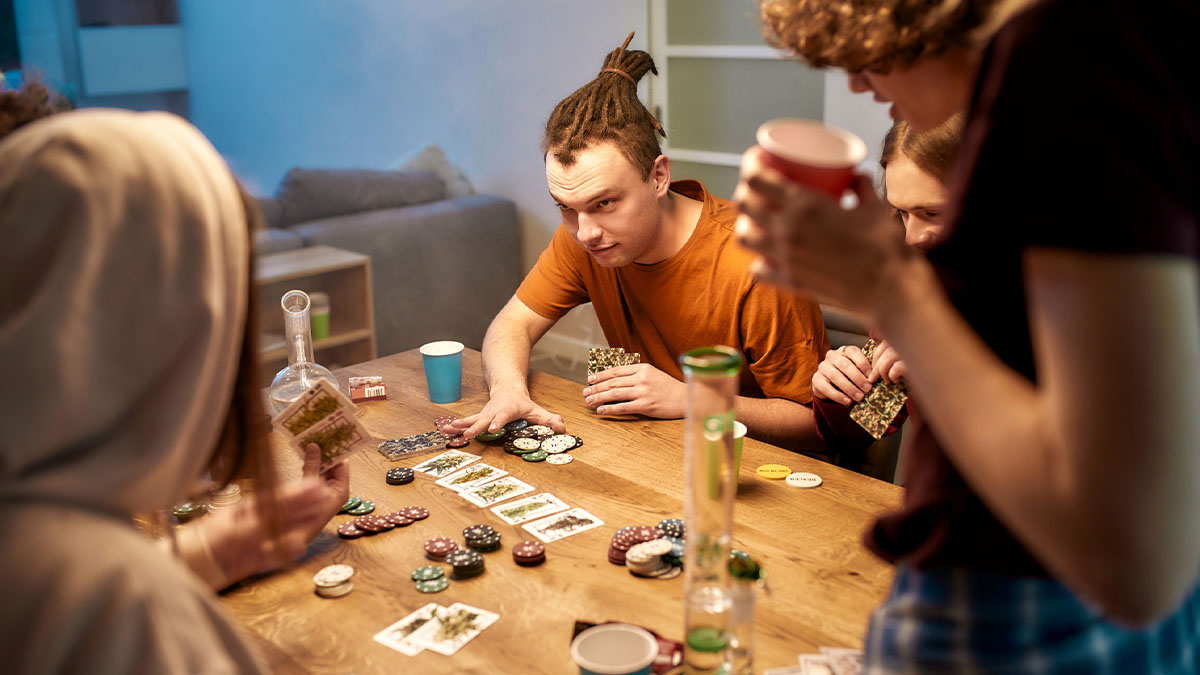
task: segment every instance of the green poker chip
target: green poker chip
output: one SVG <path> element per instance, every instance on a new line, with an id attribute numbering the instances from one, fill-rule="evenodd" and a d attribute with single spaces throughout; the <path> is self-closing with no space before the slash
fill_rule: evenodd
<path id="1" fill-rule="evenodd" d="M 538 462 L 546 460 L 548 454 L 542 450 L 539 450 L 521 455 L 522 459 L 529 462 Z"/>
<path id="2" fill-rule="evenodd" d="M 351 510 L 359 506 L 363 501 L 361 497 L 351 497 L 341 508 L 339 512 L 342 513 L 347 513 Z"/>
<path id="3" fill-rule="evenodd" d="M 356 506 L 344 512 L 348 514 L 358 516 L 370 514 L 375 510 L 375 506 L 374 502 L 367 500 L 360 500 L 360 503 Z"/>
<path id="4" fill-rule="evenodd" d="M 488 432 L 486 431 L 478 434 L 473 438 L 481 442 L 491 442 L 496 441 L 502 438 L 506 435 L 506 430 L 502 428 L 502 429 L 496 432 Z"/>
<path id="5" fill-rule="evenodd" d="M 425 593 L 435 593 L 446 589 L 449 584 L 449 580 L 444 575 L 434 579 L 428 580 L 417 581 L 415 585 L 418 591 Z"/>
<path id="6" fill-rule="evenodd" d="M 418 582 L 435 580 L 444 576 L 444 570 L 436 566 L 424 566 L 414 570 L 411 575 L 413 580 Z"/>
<path id="7" fill-rule="evenodd" d="M 719 629 L 712 627 L 695 627 L 687 634 L 686 641 L 687 646 L 698 652 L 709 653 L 723 652 L 727 645 L 725 634 Z"/>

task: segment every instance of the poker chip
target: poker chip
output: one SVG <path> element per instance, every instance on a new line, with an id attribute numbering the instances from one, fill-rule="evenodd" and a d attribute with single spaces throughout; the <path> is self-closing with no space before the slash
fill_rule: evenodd
<path id="1" fill-rule="evenodd" d="M 791 473 L 791 469 L 784 465 L 778 464 L 765 464 L 757 467 L 756 472 L 758 476 L 772 480 L 780 480 L 785 479 Z"/>
<path id="2" fill-rule="evenodd" d="M 681 538 L 685 536 L 685 522 L 679 519 L 664 519 L 658 523 L 657 527 L 664 537 L 674 537 Z"/>
<path id="3" fill-rule="evenodd" d="M 510 433 L 525 428 L 529 426 L 529 421 L 522 419 L 514 420 L 503 426 L 504 430 Z"/>
<path id="4" fill-rule="evenodd" d="M 522 566 L 534 566 L 542 564 L 546 559 L 546 553 L 545 546 L 540 542 L 531 540 L 527 540 L 519 543 L 513 547 L 512 554 L 515 563 Z"/>
<path id="5" fill-rule="evenodd" d="M 523 437 L 519 437 L 511 440 L 510 443 L 515 451 L 533 452 L 538 451 L 541 447 L 541 441 L 535 438 Z"/>
<path id="6" fill-rule="evenodd" d="M 452 576 L 457 579 L 469 578 L 478 576 L 484 572 L 485 568 L 484 558 L 479 552 L 471 550 L 458 550 L 446 555 L 446 562 L 452 566 Z"/>
<path id="7" fill-rule="evenodd" d="M 463 532 L 464 538 L 468 539 L 468 540 L 485 536 L 496 532 L 492 526 L 485 524 L 475 524 L 464 528 Z"/>
<path id="8" fill-rule="evenodd" d="M 539 424 L 531 425 L 522 430 L 523 431 L 535 437 L 544 438 L 554 435 L 553 429 L 548 426 Z"/>
<path id="9" fill-rule="evenodd" d="M 682 567 L 677 565 L 672 565 L 668 571 L 656 577 L 661 580 L 669 580 L 678 577 L 682 572 Z"/>
<path id="10" fill-rule="evenodd" d="M 219 510 L 227 507 L 237 502 L 241 499 L 241 488 L 235 483 L 231 483 L 223 487 L 214 491 L 210 494 L 209 507 L 210 510 Z"/>
<path id="11" fill-rule="evenodd" d="M 411 468 L 403 467 L 397 467 L 389 470 L 385 475 L 385 481 L 390 485 L 402 485 L 412 483 L 414 479 L 414 473 Z"/>
<path id="12" fill-rule="evenodd" d="M 450 448 L 460 448 L 468 446 L 471 440 L 462 435 L 452 436 L 447 442 L 445 447 Z"/>
<path id="13" fill-rule="evenodd" d="M 537 451 L 528 453 L 522 455 L 522 459 L 528 462 L 537 462 L 544 461 L 548 458 L 548 454 L 544 451 L 538 449 Z"/>
<path id="14" fill-rule="evenodd" d="M 814 488 L 820 486 L 823 482 L 821 477 L 815 474 L 806 472 L 790 473 L 785 479 L 788 485 L 800 488 Z"/>
<path id="15" fill-rule="evenodd" d="M 430 565 L 432 566 L 424 566 L 416 569 L 412 572 L 411 576 L 414 581 L 430 581 L 444 576 L 444 572 L 442 568 Z"/>
<path id="16" fill-rule="evenodd" d="M 500 549 L 501 535 L 499 532 L 493 532 L 480 537 L 472 538 L 466 540 L 467 546 L 480 552 L 490 552 Z"/>
<path id="17" fill-rule="evenodd" d="M 554 454 L 564 452 L 573 449 L 576 445 L 576 437 L 562 434 L 549 437 L 541 441 L 541 448 L 545 453 Z"/>
<path id="18" fill-rule="evenodd" d="M 410 525 L 415 521 L 401 513 L 396 512 L 385 515 L 384 517 L 388 522 L 397 527 L 405 527 Z"/>
<path id="19" fill-rule="evenodd" d="M 340 537 L 347 539 L 357 538 L 365 535 L 366 533 L 355 526 L 353 522 L 346 522 L 338 526 L 337 533 Z"/>
<path id="20" fill-rule="evenodd" d="M 441 562 L 451 552 L 458 550 L 458 544 L 448 537 L 436 537 L 425 542 L 424 547 L 427 558 Z"/>
<path id="21" fill-rule="evenodd" d="M 346 514 L 351 515 L 360 516 L 372 513 L 376 507 L 373 501 L 363 499 L 361 503 L 354 507 L 345 511 Z"/>
<path id="22" fill-rule="evenodd" d="M 344 564 L 335 564 L 324 567 L 314 575 L 313 580 L 314 584 L 319 588 L 331 588 L 348 582 L 353 575 L 355 571 L 352 566 Z"/>
<path id="23" fill-rule="evenodd" d="M 435 593 L 445 590 L 449 584 L 449 580 L 443 576 L 431 580 L 423 581 L 417 581 L 415 584 L 417 590 L 423 593 Z"/>
<path id="24" fill-rule="evenodd" d="M 485 431 L 478 434 L 473 439 L 485 443 L 492 443 L 503 439 L 508 433 L 502 428 L 501 430 L 494 432 Z"/>
<path id="25" fill-rule="evenodd" d="M 370 533 L 378 533 L 390 528 L 386 520 L 377 516 L 363 516 L 356 518 L 353 522 L 354 526 L 360 530 Z"/>
<path id="26" fill-rule="evenodd" d="M 401 508 L 398 512 L 404 516 L 413 520 L 421 520 L 427 518 L 429 515 L 429 511 L 423 507 L 415 506 Z"/>
<path id="27" fill-rule="evenodd" d="M 575 442 L 574 448 L 571 449 L 582 447 L 583 443 L 583 439 L 577 436 L 571 435 L 570 438 L 574 438 Z"/>
<path id="28" fill-rule="evenodd" d="M 339 513 L 347 513 L 349 510 L 358 506 L 362 503 L 362 497 L 351 497 L 340 509 Z"/>
<path id="29" fill-rule="evenodd" d="M 353 584 L 348 581 L 335 587 L 316 587 L 315 591 L 318 596 L 325 598 L 336 598 L 345 596 L 353 590 Z"/>
<path id="30" fill-rule="evenodd" d="M 566 453 L 562 453 L 560 454 L 554 454 L 548 455 L 545 461 L 550 464 L 559 465 L 563 465 L 568 464 L 574 461 L 574 457 Z"/>
<path id="31" fill-rule="evenodd" d="M 434 423 L 435 427 L 439 428 L 446 425 L 451 423 L 458 419 L 457 417 L 450 415 L 437 416 L 439 417 L 434 418 Z"/>
<path id="32" fill-rule="evenodd" d="M 676 558 L 682 559 L 685 552 L 685 542 L 683 538 L 667 536 L 663 538 L 672 543 L 672 549 L 670 555 Z"/>
<path id="33" fill-rule="evenodd" d="M 206 504 L 197 502 L 188 502 L 176 506 L 172 508 L 172 514 L 182 523 L 186 523 L 208 512 L 208 507 Z"/>

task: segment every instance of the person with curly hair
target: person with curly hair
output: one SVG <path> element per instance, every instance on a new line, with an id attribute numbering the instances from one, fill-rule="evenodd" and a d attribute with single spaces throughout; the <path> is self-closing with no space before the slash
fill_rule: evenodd
<path id="1" fill-rule="evenodd" d="M 637 97 L 637 81 L 656 70 L 648 52 L 626 49 L 633 34 L 608 55 L 596 77 L 560 102 L 547 120 L 542 145 L 549 193 L 562 214 L 562 225 L 512 298 L 492 322 L 482 345 L 482 360 L 491 397 L 481 412 L 452 422 L 445 430 L 470 436 L 499 429 L 510 420 L 523 418 L 564 431 L 563 418 L 532 402 L 526 383 L 531 346 L 573 307 L 592 301 L 608 344 L 641 354 L 642 363 L 617 366 L 589 375 L 582 401 L 602 415 L 638 414 L 661 419 L 684 417 L 686 389 L 678 356 L 697 346 L 726 343 L 743 353 L 747 359 L 735 411 L 753 436 L 798 449 L 821 449 L 811 410 L 810 378 L 828 342 L 818 304 L 756 281 L 747 275 L 752 256 L 738 246 L 732 232 L 737 213 L 731 202 L 712 195 L 697 181 L 672 181 L 670 163 L 657 144 L 662 128 Z"/>
<path id="2" fill-rule="evenodd" d="M 759 254 L 755 274 L 861 313 L 892 343 L 907 365 L 907 381 L 921 403 L 910 418 L 905 502 L 899 511 L 881 516 L 866 535 L 867 546 L 897 567 L 892 593 L 872 615 L 865 642 L 868 673 L 979 672 L 1196 673 L 1200 656 L 1200 488 L 1200 256 L 1200 86 L 1191 45 L 1200 33 L 1200 5 L 1184 0 L 1131 4 L 1105 0 L 764 0 L 762 16 L 772 39 L 815 65 L 847 69 L 852 88 L 893 104 L 891 113 L 922 132 L 960 109 L 968 110 L 963 142 L 951 178 L 951 215 L 941 242 L 922 256 L 908 247 L 865 176 L 856 182 L 857 206 L 846 209 L 770 170 L 755 147 L 744 155 L 738 192 L 740 240 Z"/>

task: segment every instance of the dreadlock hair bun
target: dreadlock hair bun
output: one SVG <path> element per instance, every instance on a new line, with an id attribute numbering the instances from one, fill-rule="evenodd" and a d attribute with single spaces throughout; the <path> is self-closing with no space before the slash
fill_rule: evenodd
<path id="1" fill-rule="evenodd" d="M 633 165 L 641 170 L 644 179 L 649 178 L 654 162 L 661 153 L 656 134 L 667 135 L 660 124 L 637 97 L 637 83 L 648 72 L 657 73 L 653 60 L 647 52 L 626 49 L 635 33 L 631 32 L 622 45 L 607 55 L 597 76 L 556 105 L 547 122 L 541 144 L 543 156 L 552 152 L 558 162 L 568 167 L 574 163 L 577 153 L 598 142 L 612 142 Z"/>

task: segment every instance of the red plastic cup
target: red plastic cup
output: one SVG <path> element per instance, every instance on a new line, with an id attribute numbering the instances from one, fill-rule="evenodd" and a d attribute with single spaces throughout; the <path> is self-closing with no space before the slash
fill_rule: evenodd
<path id="1" fill-rule="evenodd" d="M 850 132 L 815 121 L 792 118 L 782 118 L 766 122 L 757 129 L 756 142 L 765 152 L 763 156 L 765 163 L 798 183 L 823 192 L 838 201 L 851 184 L 855 167 L 867 157 L 867 146 L 862 140 Z"/>

